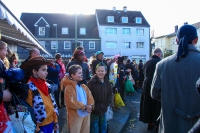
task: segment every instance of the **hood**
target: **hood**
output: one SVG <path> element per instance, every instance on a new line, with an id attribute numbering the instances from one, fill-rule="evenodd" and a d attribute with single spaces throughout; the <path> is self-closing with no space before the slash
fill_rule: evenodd
<path id="1" fill-rule="evenodd" d="M 62 90 L 64 85 L 65 88 L 67 85 L 73 85 L 71 86 L 76 87 L 76 83 L 67 76 L 69 75 L 65 75 L 61 81 L 60 83 L 61 89 Z"/>

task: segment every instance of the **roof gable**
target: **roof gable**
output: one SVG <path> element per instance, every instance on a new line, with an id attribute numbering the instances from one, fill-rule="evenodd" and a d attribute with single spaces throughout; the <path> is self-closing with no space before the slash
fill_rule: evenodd
<path id="1" fill-rule="evenodd" d="M 34 25 L 35 27 L 39 25 L 37 24 L 41 21 L 44 21 L 45 22 L 47 27 L 51 27 L 50 26 L 47 22 L 42 16 Z"/>
<path id="2" fill-rule="evenodd" d="M 129 11 L 125 12 L 122 10 L 118 10 L 114 11 L 112 10 L 108 10 L 96 9 L 97 18 L 100 25 L 115 25 L 132 26 L 139 26 L 150 27 L 149 23 L 147 21 L 143 15 L 140 11 Z M 106 17 L 109 16 L 114 16 L 114 23 L 108 23 Z M 135 23 L 135 18 L 137 17 L 141 17 L 142 19 L 142 23 L 140 24 Z M 122 23 L 121 21 L 121 17 L 125 17 L 124 16 L 128 17 L 128 23 Z"/>

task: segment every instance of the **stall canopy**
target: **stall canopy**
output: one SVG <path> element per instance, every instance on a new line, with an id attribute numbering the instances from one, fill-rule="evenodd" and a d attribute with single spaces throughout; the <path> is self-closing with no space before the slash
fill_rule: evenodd
<path id="1" fill-rule="evenodd" d="M 46 54 L 51 55 L 39 42 L 27 28 L 10 10 L 6 7 L 4 3 L 0 0 L 0 40 L 4 41 L 9 44 L 18 45 L 16 46 L 22 47 L 28 49 L 33 48 L 37 48 L 41 50 L 46 53 Z"/>

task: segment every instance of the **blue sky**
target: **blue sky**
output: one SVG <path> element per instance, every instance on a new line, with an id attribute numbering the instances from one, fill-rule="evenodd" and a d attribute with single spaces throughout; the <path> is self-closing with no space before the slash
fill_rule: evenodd
<path id="1" fill-rule="evenodd" d="M 53 0 L 2 0 L 5 5 L 14 13 L 16 17 L 20 18 L 21 12 L 44 13 L 66 13 L 73 14 L 77 13 L 88 14 L 94 14 L 96 9 L 107 9 L 112 10 L 113 6 L 118 10 L 122 10 L 124 6 L 127 6 L 127 10 L 136 11 L 141 11 L 151 26 L 151 30 L 154 29 L 155 36 L 160 36 L 174 32 L 175 25 L 182 26 L 184 22 L 189 22 L 187 23 L 192 24 L 200 22 L 200 18 L 198 18 L 199 10 L 198 11 L 199 5 L 197 0 L 183 1 L 185 0 Z"/>

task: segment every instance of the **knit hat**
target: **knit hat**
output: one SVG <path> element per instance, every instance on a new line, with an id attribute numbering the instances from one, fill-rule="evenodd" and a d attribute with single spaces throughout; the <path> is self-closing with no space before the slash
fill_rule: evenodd
<path id="1" fill-rule="evenodd" d="M 115 56 L 114 54 L 114 59 L 118 59 L 116 58 L 120 57 L 120 54 L 116 54 Z"/>
<path id="2" fill-rule="evenodd" d="M 178 30 L 176 35 L 178 40 L 178 49 L 176 61 L 178 62 L 180 58 L 183 58 L 187 56 L 189 50 L 188 49 L 188 44 L 192 42 L 197 36 L 197 32 L 195 27 L 191 25 L 187 25 L 187 24 L 179 28 L 179 30 Z"/>
<path id="3" fill-rule="evenodd" d="M 105 54 L 101 51 L 97 51 L 95 54 L 96 57 L 100 54 L 104 55 Z"/>

